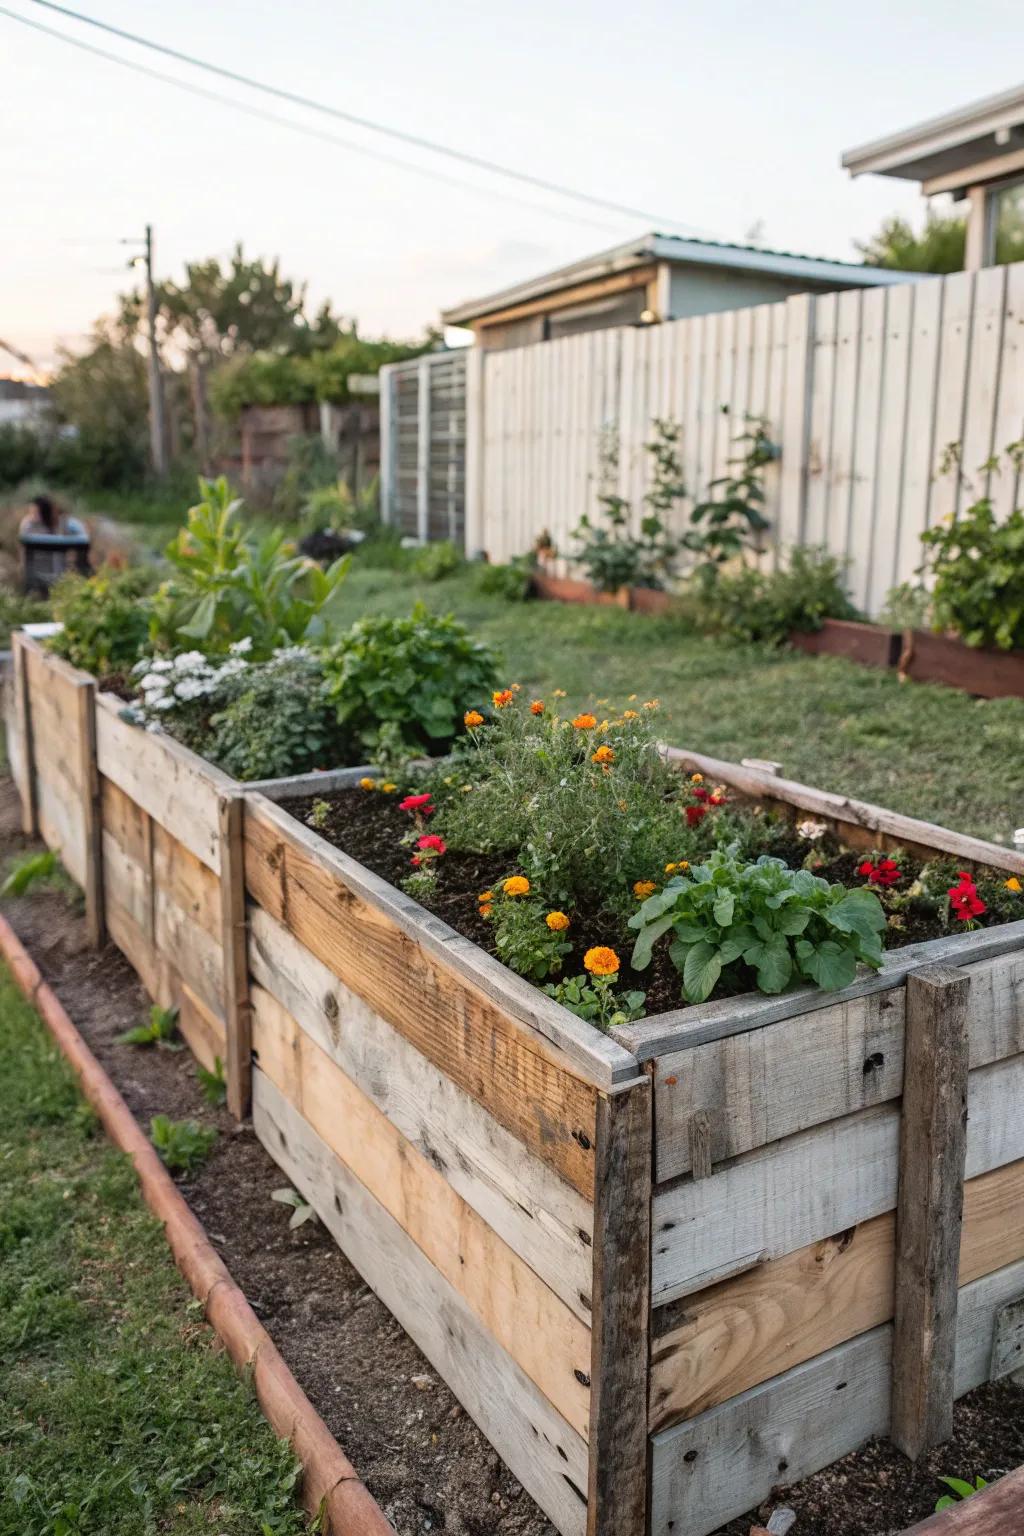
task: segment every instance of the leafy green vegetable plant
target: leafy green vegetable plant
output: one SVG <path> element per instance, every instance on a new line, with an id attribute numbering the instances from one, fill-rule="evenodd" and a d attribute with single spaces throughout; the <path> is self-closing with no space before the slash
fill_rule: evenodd
<path id="1" fill-rule="evenodd" d="M 288 1186 L 271 1191 L 271 1199 L 278 1203 L 286 1205 L 292 1208 L 292 1213 L 288 1225 L 290 1230 L 295 1230 L 311 1220 L 317 1220 L 316 1213 L 313 1207 L 296 1191 Z"/>
<path id="2" fill-rule="evenodd" d="M 886 917 L 876 895 L 865 887 L 849 890 L 802 870 L 791 870 L 780 860 L 763 855 L 755 863 L 743 863 L 727 852 L 715 851 L 705 863 L 669 880 L 663 889 L 647 899 L 629 925 L 639 931 L 632 957 L 633 968 L 643 971 L 650 963 L 654 942 L 671 933 L 670 956 L 683 977 L 683 997 L 692 1004 L 705 1001 L 723 978 L 739 987 L 750 977 L 761 992 L 778 994 L 796 979 L 806 979 L 829 991 L 852 983 L 858 962 L 879 968 Z"/>
<path id="3" fill-rule="evenodd" d="M 205 1100 L 213 1107 L 218 1107 L 226 1103 L 227 1087 L 223 1061 L 219 1056 L 215 1056 L 213 1071 L 200 1064 L 196 1066 L 196 1075 Z"/>
<path id="4" fill-rule="evenodd" d="M 531 594 L 532 572 L 536 564 L 535 557 L 531 555 L 515 557 L 507 564 L 493 564 L 482 560 L 474 566 L 475 585 L 480 592 L 489 596 L 496 596 L 508 602 L 522 602 Z"/>
<path id="5" fill-rule="evenodd" d="M 342 557 L 324 571 L 313 561 L 297 555 L 280 528 L 256 543 L 247 533 L 241 521 L 242 501 L 233 497 L 224 476 L 213 482 L 200 479 L 201 500 L 189 510 L 187 523 L 167 547 L 166 556 L 177 572 L 155 595 L 151 636 L 159 648 L 174 652 L 191 643 L 208 655 L 225 654 L 238 640 L 249 640 L 251 660 L 267 659 L 276 649 L 299 643 L 321 644 L 330 634 L 342 583 L 349 568 L 349 557 Z"/>
<path id="6" fill-rule="evenodd" d="M 152 569 L 136 568 L 121 570 L 105 567 L 89 578 L 70 573 L 57 582 L 51 593 L 53 617 L 64 627 L 47 641 L 48 648 L 73 665 L 96 676 L 129 670 L 147 648 L 154 577 Z"/>
<path id="7" fill-rule="evenodd" d="M 782 643 L 794 632 L 811 632 L 821 628 L 825 618 L 852 619 L 860 617 L 846 590 L 844 563 L 823 549 L 795 547 L 788 553 L 786 562 L 770 573 L 748 564 L 722 571 L 713 582 L 698 581 L 680 600 L 680 611 L 700 633 L 723 634 L 742 642 Z"/>
<path id="8" fill-rule="evenodd" d="M 150 1009 L 148 1021 L 132 1028 L 117 1037 L 118 1043 L 122 1043 L 143 1046 L 155 1045 L 177 1050 L 181 1048 L 180 1044 L 175 1042 L 179 1015 L 178 1007 L 163 1008 L 154 1003 Z"/>
<path id="9" fill-rule="evenodd" d="M 639 991 L 619 992 L 616 987 L 618 976 L 596 977 L 583 974 L 544 986 L 544 991 L 578 1017 L 604 1030 L 644 1017 L 645 992 Z"/>
<path id="10" fill-rule="evenodd" d="M 561 970 L 564 957 L 572 948 L 561 932 L 550 928 L 545 921 L 546 907 L 539 902 L 517 898 L 503 898 L 499 895 L 494 901 L 492 912 L 496 950 L 499 958 L 514 971 L 538 982 L 556 974 Z"/>
<path id="11" fill-rule="evenodd" d="M 958 1503 L 966 1500 L 987 1487 L 988 1483 L 983 1477 L 978 1476 L 973 1483 L 954 1476 L 941 1476 L 939 1480 L 950 1488 L 952 1492 L 939 1498 L 935 1506 L 935 1512 L 939 1513 L 954 1506 Z"/>
<path id="12" fill-rule="evenodd" d="M 415 552 L 412 567 L 413 574 L 422 580 L 433 582 L 444 579 L 456 573 L 463 565 L 463 555 L 450 540 L 428 543 Z"/>
<path id="13" fill-rule="evenodd" d="M 57 872 L 59 864 L 58 854 L 52 850 L 28 854 L 15 863 L 0 888 L 0 896 L 23 896 L 35 882 L 47 880 Z"/>
<path id="14" fill-rule="evenodd" d="M 958 517 L 950 517 L 920 535 L 925 550 L 924 567 L 931 585 L 933 627 L 954 632 L 969 646 L 998 648 L 1003 650 L 1024 649 L 1024 507 L 1018 507 L 1007 517 L 997 518 L 991 499 L 983 496 Z M 1024 463 L 1024 441 L 1009 448 L 1012 472 Z"/>
<path id="15" fill-rule="evenodd" d="M 166 1115 L 157 1115 L 151 1119 L 151 1139 L 167 1168 L 173 1172 L 193 1172 L 205 1162 L 217 1138 L 217 1132 L 212 1128 L 203 1126 L 193 1119 L 172 1122 Z"/>
<path id="16" fill-rule="evenodd" d="M 678 449 L 681 428 L 669 421 L 660 419 L 654 421 L 654 436 L 644 447 L 652 462 L 650 490 L 644 496 L 645 511 L 640 515 L 638 533 L 631 532 L 633 513 L 630 502 L 617 492 L 620 446 L 616 431 L 605 431 L 601 448 L 600 488 L 597 498 L 603 522 L 595 525 L 585 514 L 572 535 L 581 546 L 575 558 L 598 589 L 613 592 L 626 585 L 662 588 L 669 576 L 680 544 L 669 532 L 668 519 L 675 505 L 685 495 Z"/>
<path id="17" fill-rule="evenodd" d="M 765 467 L 779 456 L 779 450 L 769 437 L 767 420 L 755 417 L 746 417 L 747 430 L 736 438 L 737 444 L 745 445 L 743 453 L 729 462 L 734 466 L 732 472 L 709 482 L 707 498 L 696 503 L 690 514 L 690 525 L 683 537 L 683 546 L 699 558 L 694 574 L 701 585 L 710 586 L 716 579 L 722 565 L 739 555 L 769 524 L 763 512 L 764 500 L 763 475 Z"/>

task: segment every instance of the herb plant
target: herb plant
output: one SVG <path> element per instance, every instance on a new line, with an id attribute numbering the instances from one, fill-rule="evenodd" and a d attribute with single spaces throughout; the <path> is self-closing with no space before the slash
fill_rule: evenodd
<path id="1" fill-rule="evenodd" d="M 456 573 L 463 564 L 462 554 L 450 540 L 444 540 L 425 544 L 422 548 L 416 551 L 412 563 L 412 572 L 415 577 L 430 582 L 442 580 Z"/>
<path id="2" fill-rule="evenodd" d="M 227 1086 L 223 1061 L 219 1056 L 215 1056 L 213 1071 L 197 1063 L 196 1074 L 204 1099 L 212 1107 L 220 1107 L 226 1102 Z"/>
<path id="3" fill-rule="evenodd" d="M 172 1122 L 166 1115 L 157 1115 L 151 1119 L 151 1139 L 166 1167 L 173 1172 L 193 1172 L 205 1162 L 216 1140 L 217 1132 L 212 1128 L 203 1126 L 193 1119 Z"/>
<path id="4" fill-rule="evenodd" d="M 499 897 L 494 901 L 491 919 L 494 925 L 495 948 L 499 958 L 514 971 L 535 981 L 541 981 L 558 974 L 571 947 L 564 937 L 564 930 L 546 923 L 544 905 L 538 901 Z"/>
<path id="5" fill-rule="evenodd" d="M 1024 649 L 1024 507 L 1017 507 L 1009 516 L 998 520 L 990 499 L 982 497 L 958 517 L 946 520 L 920 535 L 925 549 L 925 566 L 932 588 L 932 619 L 935 629 L 955 632 L 968 646 L 997 648 L 1003 650 Z M 1013 446 L 1021 451 L 1014 459 L 1018 464 L 1024 453 L 1024 443 Z"/>
<path id="6" fill-rule="evenodd" d="M 154 1003 L 150 1009 L 148 1021 L 132 1028 L 117 1037 L 117 1042 L 142 1046 L 155 1045 L 180 1050 L 180 1045 L 175 1043 L 179 1014 L 178 1007 L 164 1008 Z"/>
<path id="7" fill-rule="evenodd" d="M 778 457 L 779 449 L 769 438 L 767 420 L 748 416 L 746 431 L 737 437 L 736 442 L 745 446 L 742 454 L 731 461 L 733 472 L 709 482 L 707 498 L 694 506 L 690 515 L 690 525 L 683 538 L 684 547 L 699 558 L 694 573 L 699 583 L 706 588 L 713 584 L 724 564 L 742 553 L 770 525 L 762 510 L 764 505 L 763 473 L 766 466 Z"/>
<path id="8" fill-rule="evenodd" d="M 762 993 L 781 993 L 794 979 L 807 979 L 829 991 L 852 983 L 858 962 L 879 968 L 886 917 L 876 895 L 866 887 L 850 890 L 819 878 L 807 870 L 790 870 L 781 860 L 762 855 L 755 863 L 742 863 L 726 852 L 714 852 L 707 862 L 669 880 L 664 888 L 647 899 L 629 925 L 639 931 L 632 957 L 633 968 L 643 971 L 650 963 L 654 942 L 671 933 L 670 957 L 683 977 L 683 997 L 692 1004 L 707 1000 L 723 976 L 741 990 L 750 978 Z"/>
<path id="9" fill-rule="evenodd" d="M 51 594 L 53 617 L 64 627 L 47 641 L 48 648 L 71 664 L 98 677 L 129 670 L 143 653 L 148 645 L 150 617 L 150 594 L 154 585 L 153 571 L 143 568 L 117 569 L 105 567 L 89 578 L 69 572 L 56 583 Z"/>
<path id="10" fill-rule="evenodd" d="M 681 609 L 701 633 L 722 634 L 742 642 L 782 643 L 794 632 L 811 632 L 820 629 L 825 618 L 852 619 L 860 615 L 846 592 L 843 563 L 823 549 L 794 547 L 783 565 L 770 573 L 748 565 L 721 572 L 713 582 L 696 581 L 693 591 L 682 598 Z"/>
<path id="11" fill-rule="evenodd" d="M 633 990 L 621 992 L 616 989 L 617 976 L 578 975 L 544 987 L 546 993 L 578 1017 L 604 1030 L 642 1017 L 645 998 L 645 992 Z"/>

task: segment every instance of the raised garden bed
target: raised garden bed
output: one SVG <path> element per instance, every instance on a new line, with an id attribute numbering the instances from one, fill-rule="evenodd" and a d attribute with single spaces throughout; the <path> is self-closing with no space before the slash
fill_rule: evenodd
<path id="1" fill-rule="evenodd" d="M 902 638 L 899 631 L 864 622 L 825 618 L 819 630 L 811 632 L 792 632 L 789 638 L 790 644 L 808 654 L 817 655 L 823 654 L 841 656 L 860 664 L 885 668 L 895 666 L 898 660 Z"/>
<path id="2" fill-rule="evenodd" d="M 100 698 L 95 712 L 101 807 L 104 779 L 131 805 L 132 831 L 114 839 L 102 818 L 104 906 L 133 919 L 140 975 L 155 948 L 142 919 L 160 910 L 167 974 L 189 953 L 220 953 L 226 1047 L 241 1092 L 251 1059 L 253 1121 L 259 1137 L 564 1536 L 705 1536 L 770 1494 L 890 1429 L 904 1447 L 941 1437 L 954 1398 L 998 1373 L 1024 1283 L 1024 922 L 910 944 L 838 993 L 803 987 L 775 996 L 738 996 L 662 1013 L 602 1035 L 287 812 L 310 797 L 308 781 L 269 795 L 199 775 L 193 755 L 129 729 Z M 1024 875 L 1024 856 L 750 769 L 679 752 L 677 762 L 755 802 L 822 819 L 849 845 L 937 855 Z M 240 843 L 218 820 L 224 805 L 243 806 Z M 122 851 L 151 849 L 107 882 Z M 172 859 L 160 859 L 161 827 L 175 842 Z M 930 1136 L 947 1152 L 939 1166 L 927 1155 Z M 190 991 L 217 980 L 189 971 Z M 183 868 L 189 897 L 172 895 Z M 920 1388 L 912 1403 L 893 1382 Z"/>
<path id="3" fill-rule="evenodd" d="M 908 630 L 903 633 L 902 647 L 898 662 L 901 676 L 915 681 L 943 683 L 984 698 L 1024 697 L 1024 653 L 968 647 L 959 638 L 918 630 Z"/>

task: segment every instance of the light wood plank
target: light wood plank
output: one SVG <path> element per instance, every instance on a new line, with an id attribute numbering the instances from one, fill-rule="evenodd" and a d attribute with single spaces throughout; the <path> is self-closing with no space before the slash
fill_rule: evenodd
<path id="1" fill-rule="evenodd" d="M 657 1434 L 651 1442 L 651 1534 L 662 1536 L 685 1530 L 687 1536 L 703 1536 L 759 1503 L 779 1481 L 795 1482 L 853 1450 L 872 1435 L 888 1433 L 892 1328 L 889 1324 L 862 1335 L 691 1420 Z M 1001 1307 L 1024 1291 L 1024 1265 L 1021 1261 L 962 1288 L 959 1298 L 955 1389 L 958 1397 L 988 1379 L 994 1318 Z"/>
<path id="2" fill-rule="evenodd" d="M 771 1025 L 659 1056 L 655 1072 L 656 1176 L 659 1184 L 691 1170 L 689 1127 L 694 1113 L 705 1110 L 709 1120 L 712 1160 L 715 1164 L 820 1123 L 897 1098 L 902 1091 L 905 987 L 901 985 L 832 1003 L 821 997 L 822 1007 Z M 968 1019 L 972 1069 L 1024 1051 L 1024 953 L 1017 951 L 972 964 Z"/>
<path id="3" fill-rule="evenodd" d="M 894 544 L 893 584 L 914 580 L 922 558 L 920 536 L 928 527 L 935 454 L 934 432 L 944 285 L 940 279 L 927 279 L 913 284 L 909 289 L 913 297 L 912 346 L 909 373 L 902 492 L 898 513 L 898 532 Z"/>
<path id="4" fill-rule="evenodd" d="M 850 1228 L 896 1206 L 899 1138 L 899 1108 L 889 1103 L 816 1128 L 745 1155 L 702 1180 L 686 1180 L 662 1188 L 653 1198 L 653 1305 L 660 1305 L 742 1270 Z M 1017 1108 L 1024 1093 L 1024 1054 L 970 1073 L 966 1176 L 973 1177 L 1024 1157 L 1024 1120 Z"/>
<path id="5" fill-rule="evenodd" d="M 933 474 L 949 446 L 962 444 L 963 439 L 975 277 L 975 272 L 959 272 L 943 278 L 942 333 L 941 337 L 935 414 Z M 930 507 L 930 526 L 951 512 L 956 512 L 960 506 L 959 482 L 946 478 L 934 487 Z"/>
<path id="6" fill-rule="evenodd" d="M 97 758 L 100 772 L 106 776 L 216 874 L 220 867 L 217 815 L 217 793 L 231 787 L 233 781 L 168 736 L 149 732 L 120 720 L 121 701 L 106 694 L 97 695 Z"/>
<path id="7" fill-rule="evenodd" d="M 153 879 L 171 901 L 207 935 L 219 943 L 221 938 L 221 879 L 158 822 L 150 820 L 151 857 Z"/>
<path id="8" fill-rule="evenodd" d="M 248 1115 L 251 1092 L 251 1010 L 249 988 L 243 829 L 244 821 L 244 802 L 240 795 L 221 795 L 218 806 L 219 843 L 221 852 L 220 893 L 220 937 L 222 969 L 222 1008 L 225 1025 L 225 1072 L 227 1083 L 227 1106 L 239 1121 Z"/>
<path id="9" fill-rule="evenodd" d="M 562 1178 L 338 979 L 264 910 L 251 908 L 249 954 L 252 979 L 276 998 L 335 1063 L 351 1078 L 407 1139 L 443 1173 L 453 1187 L 587 1324 L 592 1312 L 593 1210 L 591 1203 Z"/>
<path id="10" fill-rule="evenodd" d="M 258 1137 L 296 1187 L 306 1195 L 343 1251 L 446 1381 L 519 1480 L 564 1536 L 586 1536 L 587 1446 L 496 1341 L 456 1289 L 433 1266 L 422 1251 L 259 1069 L 253 1073 L 253 1122 Z"/>
<path id="11" fill-rule="evenodd" d="M 589 1431 L 590 1393 L 590 1330 L 468 1205 L 427 1158 L 418 1152 L 269 994 L 257 987 L 252 992 L 252 1045 L 260 1069 L 411 1238 L 564 1417 L 585 1439 Z"/>
<path id="12" fill-rule="evenodd" d="M 85 869 L 84 889 L 85 893 L 87 935 L 90 943 L 98 949 L 104 941 L 102 845 L 103 835 L 99 775 L 96 760 L 95 729 L 95 686 L 91 681 L 78 690 L 78 738 L 79 744 Z"/>

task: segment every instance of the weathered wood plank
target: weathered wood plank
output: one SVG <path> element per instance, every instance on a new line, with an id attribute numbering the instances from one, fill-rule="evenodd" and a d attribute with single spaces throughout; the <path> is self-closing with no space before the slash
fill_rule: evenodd
<path id="1" fill-rule="evenodd" d="M 193 991 L 178 978 L 172 978 L 163 972 L 173 993 L 173 1001 L 179 1010 L 179 1030 L 196 1060 L 209 1071 L 214 1072 L 218 1059 L 223 1067 L 227 1048 L 225 1022 L 211 1011 Z"/>
<path id="2" fill-rule="evenodd" d="M 252 990 L 252 1044 L 258 1066 L 385 1210 L 393 1217 L 567 1421 L 586 1439 L 589 1430 L 591 1346 L 590 1329 L 559 1299 L 460 1196 L 428 1159 L 418 1152 L 279 1004 L 258 986 Z"/>
<path id="3" fill-rule="evenodd" d="M 39 834 L 48 847 L 58 851 L 65 868 L 77 884 L 84 886 L 86 869 L 85 838 L 80 796 L 69 796 L 64 781 L 57 775 L 48 775 L 37 772 L 35 776 L 35 811 Z"/>
<path id="4" fill-rule="evenodd" d="M 660 1305 L 741 1271 L 847 1229 L 896 1207 L 900 1109 L 889 1103 L 804 1132 L 745 1155 L 703 1180 L 684 1180 L 656 1191 L 653 1202 L 653 1305 Z M 1024 1092 L 1024 1054 L 970 1073 L 966 1173 L 971 1178 L 1024 1157 L 1024 1117 L 1017 1110 Z"/>
<path id="5" fill-rule="evenodd" d="M 99 776 L 96 759 L 95 714 L 95 684 L 91 681 L 78 690 L 78 720 L 77 724 L 80 760 L 79 773 L 82 797 L 81 802 L 85 864 L 83 885 L 85 894 L 87 935 L 90 943 L 98 949 L 104 941 L 102 843 L 103 835 Z"/>
<path id="6" fill-rule="evenodd" d="M 271 993 L 326 1053 L 487 1222 L 587 1324 L 592 1312 L 593 1205 L 363 1001 L 347 988 L 268 913 L 255 906 L 250 911 L 249 961 L 252 980 Z"/>
<path id="7" fill-rule="evenodd" d="M 650 1429 L 654 1432 L 704 1411 L 893 1318 L 896 1213 L 889 1212 L 849 1230 L 824 1239 L 655 1312 L 650 1395 Z M 1024 1258 L 1024 1162 L 1016 1162 L 965 1183 L 963 1227 L 958 1282 L 962 1286 Z"/>
<path id="8" fill-rule="evenodd" d="M 661 1183 L 691 1170 L 689 1126 L 696 1111 L 708 1112 L 712 1161 L 717 1163 L 815 1125 L 898 1097 L 902 1090 L 905 986 L 896 987 L 834 1003 L 819 995 L 822 1007 L 772 1025 L 670 1053 L 657 1060 L 655 1076 L 656 1178 Z M 971 965 L 968 1017 L 971 1068 L 1024 1051 L 1024 953 L 1010 953 Z"/>
<path id="9" fill-rule="evenodd" d="M 153 884 L 154 945 L 158 955 L 196 994 L 211 1011 L 221 1014 L 224 1004 L 224 952 L 219 939 L 210 936 L 185 912 L 174 902 L 157 880 Z"/>
<path id="10" fill-rule="evenodd" d="M 497 1342 L 456 1289 L 439 1273 L 412 1239 L 281 1094 L 261 1070 L 253 1070 L 253 1121 L 258 1137 L 296 1187 L 306 1195 L 346 1255 L 446 1381 L 519 1480 L 564 1536 L 584 1536 L 586 1519 L 587 1446 Z"/>
<path id="11" fill-rule="evenodd" d="M 220 867 L 217 814 L 217 794 L 232 787 L 233 780 L 166 735 L 147 732 L 120 719 L 121 701 L 103 693 L 97 695 L 97 755 L 99 770 L 216 874 Z"/>
<path id="12" fill-rule="evenodd" d="M 255 899 L 341 980 L 529 1147 L 588 1198 L 593 1192 L 597 1092 L 559 1061 L 558 1054 L 546 1040 L 512 1018 L 396 923 L 390 912 L 364 899 L 308 852 L 286 823 L 279 827 L 249 801 L 245 821 L 247 887 Z"/>
<path id="13" fill-rule="evenodd" d="M 222 1005 L 226 1036 L 225 1072 L 227 1083 L 227 1104 L 231 1113 L 240 1121 L 248 1114 L 251 1092 L 251 1011 L 249 992 L 243 833 L 244 802 L 239 795 L 221 795 L 218 806 L 218 819 L 221 860 L 220 883 L 220 937 L 222 964 L 223 998 Z"/>
<path id="14" fill-rule="evenodd" d="M 220 943 L 221 937 L 221 879 L 158 822 L 148 819 L 150 823 L 152 879 L 167 895 L 205 934 Z"/>
<path id="15" fill-rule="evenodd" d="M 970 973 L 937 967 L 908 978 L 904 1088 L 902 1097 L 897 1209 L 892 1414 L 891 1437 L 898 1448 L 913 1461 L 952 1435 L 958 1270 L 962 1226 L 968 1084 L 967 1005 Z"/>
<path id="16" fill-rule="evenodd" d="M 795 1482 L 861 1445 L 871 1435 L 889 1432 L 892 1325 L 887 1324 L 860 1336 L 697 1417 L 654 1435 L 651 1444 L 651 1536 L 672 1536 L 672 1532 L 703 1536 L 760 1502 L 779 1481 Z M 1021 1261 L 962 1288 L 959 1298 L 955 1389 L 958 1397 L 988 1379 L 993 1322 L 998 1310 L 1024 1290 L 1024 1265 Z"/>
<path id="17" fill-rule="evenodd" d="M 1018 1383 L 1024 1382 L 1024 1295 L 1020 1299 L 1008 1303 L 997 1313 L 993 1333 L 992 1360 L 990 1374 L 992 1380 L 998 1380 L 1007 1375 L 1013 1375 Z"/>
<path id="18" fill-rule="evenodd" d="M 648 1076 L 634 1089 L 599 1101 L 597 1129 L 597 1169 L 595 1205 L 591 1426 L 589 1442 L 588 1536 L 645 1536 L 647 1508 L 647 1445 L 646 1406 L 649 1349 L 652 1093 Z"/>
<path id="19" fill-rule="evenodd" d="M 1024 1524 L 1024 1467 L 1009 1473 L 972 1497 L 909 1528 L 902 1536 L 1019 1536 Z"/>

